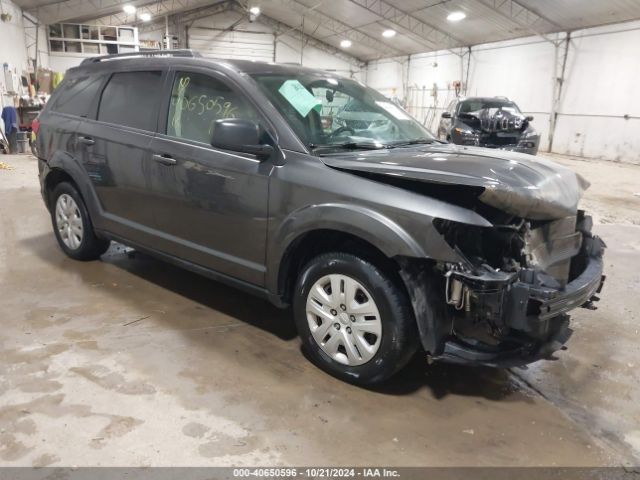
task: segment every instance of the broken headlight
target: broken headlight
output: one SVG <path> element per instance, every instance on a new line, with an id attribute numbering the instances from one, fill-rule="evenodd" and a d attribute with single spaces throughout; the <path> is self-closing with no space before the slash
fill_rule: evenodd
<path id="1" fill-rule="evenodd" d="M 529 127 L 524 131 L 520 137 L 518 144 L 521 147 L 528 148 L 534 148 L 539 140 L 539 135 L 533 128 Z"/>
<path id="2" fill-rule="evenodd" d="M 479 135 L 473 131 L 468 129 L 464 129 L 457 127 L 453 130 L 460 136 L 462 145 L 479 145 Z"/>

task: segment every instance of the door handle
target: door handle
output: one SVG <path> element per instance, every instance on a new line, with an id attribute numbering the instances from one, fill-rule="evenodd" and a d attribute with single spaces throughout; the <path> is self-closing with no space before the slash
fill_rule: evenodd
<path id="1" fill-rule="evenodd" d="M 159 163 L 169 166 L 175 165 L 178 161 L 169 155 L 165 154 L 153 154 L 152 158 Z"/>
<path id="2" fill-rule="evenodd" d="M 81 143 L 85 145 L 90 146 L 91 146 L 95 144 L 95 140 L 93 138 L 86 136 L 81 136 L 83 137 L 79 137 L 80 144 Z"/>

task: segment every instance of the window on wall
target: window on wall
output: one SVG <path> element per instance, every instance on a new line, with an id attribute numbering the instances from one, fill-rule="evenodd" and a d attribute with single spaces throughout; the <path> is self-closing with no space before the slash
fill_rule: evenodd
<path id="1" fill-rule="evenodd" d="M 117 124 L 150 131 L 155 131 L 157 120 L 157 106 L 160 100 L 162 72 L 158 71 L 147 71 L 143 72 L 132 72 L 114 73 L 102 93 L 98 115 L 99 121 Z"/>
<path id="2" fill-rule="evenodd" d="M 57 112 L 84 117 L 88 115 L 94 100 L 98 94 L 103 80 L 103 76 L 94 76 L 92 77 L 78 77 L 67 79 L 64 83 L 52 106 L 52 110 Z"/>
<path id="3" fill-rule="evenodd" d="M 167 134 L 171 136 L 210 144 L 216 120 L 227 118 L 239 118 L 256 120 L 257 116 L 255 110 L 249 106 L 244 98 L 221 81 L 207 75 L 195 73 L 178 72 L 174 80 L 167 122 Z"/>

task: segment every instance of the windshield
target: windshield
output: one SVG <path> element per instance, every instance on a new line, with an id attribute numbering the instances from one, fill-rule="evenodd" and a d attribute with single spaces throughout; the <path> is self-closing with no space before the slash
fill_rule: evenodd
<path id="1" fill-rule="evenodd" d="M 458 114 L 474 112 L 485 109 L 500 109 L 516 113 L 521 113 L 517 105 L 511 101 L 499 99 L 468 99 L 460 102 Z"/>
<path id="2" fill-rule="evenodd" d="M 352 80 L 314 73 L 304 73 L 299 75 L 269 74 L 256 74 L 252 76 L 262 91 L 283 116 L 304 143 L 313 150 L 326 149 L 370 149 L 398 146 L 407 143 L 429 143 L 435 140 L 429 132 L 403 110 L 381 94 Z"/>

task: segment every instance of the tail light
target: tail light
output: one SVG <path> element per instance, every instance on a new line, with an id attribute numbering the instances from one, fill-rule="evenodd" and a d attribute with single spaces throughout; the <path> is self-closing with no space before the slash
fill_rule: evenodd
<path id="1" fill-rule="evenodd" d="M 32 131 L 35 135 L 37 135 L 39 130 L 40 124 L 40 123 L 37 117 L 36 119 L 33 120 L 31 125 Z"/>

